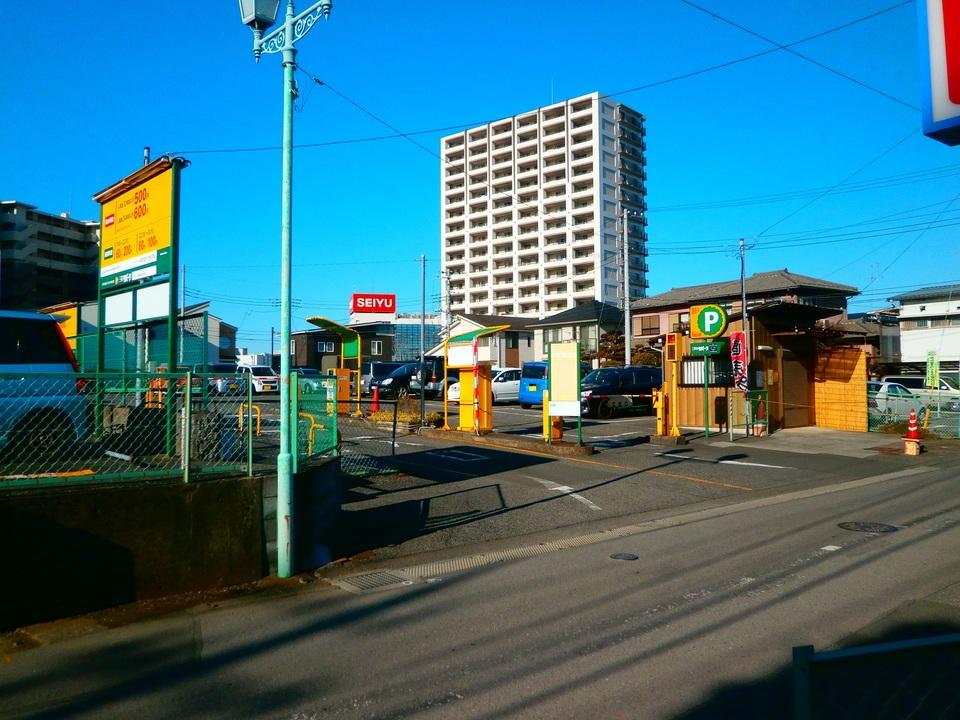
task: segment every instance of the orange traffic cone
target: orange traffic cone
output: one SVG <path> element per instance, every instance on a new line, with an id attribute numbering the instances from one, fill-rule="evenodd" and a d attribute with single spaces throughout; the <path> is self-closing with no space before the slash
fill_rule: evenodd
<path id="1" fill-rule="evenodd" d="M 915 440 L 919 440 L 920 437 L 916 412 L 915 408 L 911 408 L 910 416 L 909 416 L 906 439 Z"/>
<path id="2" fill-rule="evenodd" d="M 370 408 L 370 412 L 375 413 L 380 411 L 379 400 L 379 386 L 374 386 L 372 393 L 372 399 Z"/>

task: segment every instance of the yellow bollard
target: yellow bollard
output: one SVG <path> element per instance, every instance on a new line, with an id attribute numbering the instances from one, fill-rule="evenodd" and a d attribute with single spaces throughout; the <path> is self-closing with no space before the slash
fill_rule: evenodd
<path id="1" fill-rule="evenodd" d="M 666 429 L 664 400 L 664 396 L 662 390 L 653 390 L 653 403 L 656 410 L 656 436 L 662 436 L 666 435 Z"/>
<path id="2" fill-rule="evenodd" d="M 549 443 L 551 438 L 551 425 L 549 413 L 549 392 L 545 389 L 543 392 L 543 403 L 542 408 L 543 414 L 542 429 L 544 441 Z"/>

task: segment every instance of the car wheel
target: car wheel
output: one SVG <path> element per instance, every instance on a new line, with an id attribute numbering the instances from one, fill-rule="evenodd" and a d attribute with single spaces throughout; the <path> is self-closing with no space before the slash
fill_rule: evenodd
<path id="1" fill-rule="evenodd" d="M 529 409 L 533 406 L 529 403 L 521 403 L 520 406 L 523 409 Z"/>
<path id="2" fill-rule="evenodd" d="M 607 401 L 601 401 L 596 409 L 596 416 L 602 419 L 608 419 L 612 418 L 613 414 L 613 410 Z"/>
<path id="3" fill-rule="evenodd" d="M 35 458 L 50 459 L 63 452 L 74 439 L 73 426 L 69 419 L 61 413 L 51 410 L 42 410 L 30 414 L 20 420 L 14 433 L 16 440 L 13 450 L 25 459 Z"/>

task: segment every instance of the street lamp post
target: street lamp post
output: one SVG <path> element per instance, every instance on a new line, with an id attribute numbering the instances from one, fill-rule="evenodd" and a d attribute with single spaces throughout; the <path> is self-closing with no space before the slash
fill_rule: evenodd
<path id="1" fill-rule="evenodd" d="M 277 459 L 277 531 L 278 577 L 289 577 L 293 574 L 292 547 L 293 528 L 291 432 L 292 428 L 290 388 L 290 363 L 292 228 L 293 104 L 296 93 L 294 78 L 296 52 L 294 44 L 311 30 L 318 18 L 328 18 L 332 4 L 330 0 L 320 0 L 299 15 L 295 13 L 293 0 L 288 0 L 283 24 L 268 35 L 262 33 L 276 22 L 279 0 L 240 0 L 242 21 L 253 30 L 254 38 L 253 54 L 257 62 L 262 53 L 282 53 L 282 65 L 284 70 L 282 152 L 281 310 L 280 321 L 280 447 Z"/>

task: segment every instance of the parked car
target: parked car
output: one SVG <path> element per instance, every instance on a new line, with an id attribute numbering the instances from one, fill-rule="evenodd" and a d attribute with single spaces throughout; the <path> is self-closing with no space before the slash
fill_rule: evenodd
<path id="1" fill-rule="evenodd" d="M 663 381 L 662 369 L 654 366 L 625 366 L 601 368 L 593 371 L 583 378 L 581 384 L 581 414 L 590 417 L 609 418 L 619 412 L 634 410 L 652 411 L 653 404 L 652 399 L 653 390 L 661 388 Z"/>
<path id="2" fill-rule="evenodd" d="M 239 371 L 236 363 L 213 363 L 206 366 L 206 371 L 203 365 L 196 365 L 193 369 L 194 373 L 207 373 L 211 375 L 208 380 L 208 393 L 213 394 L 223 394 L 240 395 L 246 393 L 246 386 L 245 379 Z"/>
<path id="3" fill-rule="evenodd" d="M 370 389 L 379 388 L 379 398 L 404 398 L 410 393 L 410 384 L 411 380 L 419 370 L 420 363 L 412 362 L 401 366 L 385 377 L 370 379 Z"/>
<path id="4" fill-rule="evenodd" d="M 302 394 L 314 394 L 324 391 L 322 378 L 325 376 L 316 368 L 294 368 L 293 370 L 298 376 L 298 385 Z"/>
<path id="5" fill-rule="evenodd" d="M 926 377 L 922 375 L 901 375 L 899 376 L 884 376 L 880 382 L 889 382 L 898 384 L 906 388 L 923 400 L 934 406 L 938 405 L 944 409 L 954 412 L 960 411 L 960 391 L 950 378 L 940 377 L 938 387 L 930 388 L 926 386 Z"/>
<path id="6" fill-rule="evenodd" d="M 242 364 L 237 366 L 239 372 L 252 383 L 254 393 L 278 392 L 280 379 L 278 373 L 268 366 L 258 365 L 246 365 Z"/>
<path id="7" fill-rule="evenodd" d="M 78 363 L 55 318 L 49 315 L 0 310 L 0 446 L 28 457 L 48 457 L 65 450 L 65 445 L 84 439 L 88 431 L 89 398 L 83 391 L 83 382 L 78 375 Z"/>
<path id="8" fill-rule="evenodd" d="M 459 374 L 457 370 L 447 369 L 445 378 L 444 372 L 445 368 L 443 356 L 426 356 L 422 364 L 422 369 L 412 380 L 410 386 L 410 394 L 419 394 L 422 380 L 424 384 L 424 395 L 428 398 L 442 397 L 445 388 L 459 379 Z"/>
<path id="9" fill-rule="evenodd" d="M 925 400 L 904 386 L 898 383 L 879 381 L 867 381 L 867 395 L 868 417 L 908 418 L 912 408 L 916 411 L 918 419 L 922 419 L 925 415 L 927 410 L 927 404 Z"/>
<path id="10" fill-rule="evenodd" d="M 527 409 L 534 405 L 542 405 L 543 390 L 547 389 L 547 369 L 548 363 L 544 361 L 524 362 L 521 373 L 518 398 L 522 408 Z M 581 378 L 591 371 L 589 363 L 581 363 Z"/>
<path id="11" fill-rule="evenodd" d="M 520 376 L 521 370 L 517 368 L 492 368 L 491 373 L 492 403 L 516 401 L 519 394 Z M 447 396 L 449 401 L 460 402 L 460 382 L 451 383 Z"/>
<path id="12" fill-rule="evenodd" d="M 381 379 L 387 377 L 390 373 L 407 363 L 396 361 L 371 361 L 361 363 L 361 395 L 369 395 L 373 392 L 370 386 L 371 379 Z"/>

